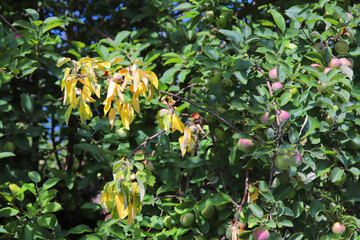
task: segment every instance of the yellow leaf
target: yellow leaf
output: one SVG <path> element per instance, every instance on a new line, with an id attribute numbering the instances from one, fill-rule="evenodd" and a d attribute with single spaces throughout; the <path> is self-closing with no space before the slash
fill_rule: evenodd
<path id="1" fill-rule="evenodd" d="M 59 67 L 60 67 L 67 62 L 71 60 L 70 58 L 63 57 L 59 59 L 58 58 L 56 66 Z"/>
<path id="2" fill-rule="evenodd" d="M 139 59 L 135 59 L 134 62 L 142 66 L 144 66 L 144 65 Z"/>
<path id="3" fill-rule="evenodd" d="M 144 96 L 145 96 L 146 92 L 145 86 L 143 82 L 140 82 L 139 86 L 138 93 Z"/>
<path id="4" fill-rule="evenodd" d="M 114 108 L 112 108 L 109 113 L 109 120 L 111 127 L 111 131 L 112 129 L 115 121 L 115 117 L 116 109 Z"/>
<path id="5" fill-rule="evenodd" d="M 253 194 L 250 194 L 250 198 L 253 203 L 256 203 L 257 198 L 258 200 L 260 188 L 255 188 L 255 190 Z"/>
<path id="6" fill-rule="evenodd" d="M 65 114 L 65 121 L 68 126 L 68 124 L 69 118 L 71 114 L 72 110 L 72 108 L 73 107 L 69 106 Z"/>
<path id="7" fill-rule="evenodd" d="M 132 99 L 132 104 L 135 111 L 140 114 L 140 111 L 139 98 L 138 94 L 133 94 Z"/>
<path id="8" fill-rule="evenodd" d="M 129 69 L 127 68 L 123 68 L 125 69 L 120 69 L 118 72 L 119 74 L 124 75 L 128 73 L 129 71 Z"/>
<path id="9" fill-rule="evenodd" d="M 113 58 L 108 62 L 112 65 L 116 64 L 122 61 L 124 60 L 121 58 Z"/>
<path id="10" fill-rule="evenodd" d="M 145 73 L 147 77 L 148 80 L 153 84 L 156 89 L 158 89 L 158 78 L 155 74 L 154 72 L 150 71 L 146 71 Z"/>
<path id="11" fill-rule="evenodd" d="M 178 114 L 173 113 L 172 118 L 171 125 L 172 129 L 172 133 L 176 131 L 177 130 L 179 130 L 182 134 L 183 132 L 185 127 L 183 123 L 180 120 L 177 115 Z"/>
<path id="12" fill-rule="evenodd" d="M 136 213 L 134 211 L 134 205 L 131 203 L 130 202 L 127 208 L 128 209 L 128 213 L 127 226 L 131 225 L 134 221 Z"/>
<path id="13" fill-rule="evenodd" d="M 105 106 L 104 107 L 104 116 L 106 116 L 106 115 L 109 110 L 111 106 L 111 100 L 113 99 L 106 99 L 104 102 Z"/>
<path id="14" fill-rule="evenodd" d="M 79 113 L 80 112 L 81 123 L 83 123 L 87 120 L 88 120 L 92 118 L 92 113 L 90 108 L 85 102 L 81 100 L 80 103 Z"/>
<path id="15" fill-rule="evenodd" d="M 149 91 L 148 96 L 146 101 L 148 102 L 151 101 L 152 97 L 153 99 L 154 91 L 153 86 L 151 86 Z"/>
<path id="16" fill-rule="evenodd" d="M 125 103 L 123 107 L 121 109 L 120 114 L 123 125 L 126 129 L 130 130 L 130 124 L 133 122 L 134 118 L 134 110 L 129 103 Z"/>
<path id="17" fill-rule="evenodd" d="M 111 66 L 112 65 L 108 62 L 102 62 L 101 65 L 102 66 L 107 69 L 109 69 Z"/>
<path id="18" fill-rule="evenodd" d="M 118 213 L 119 219 L 121 220 L 125 218 L 129 214 L 128 207 L 125 209 L 124 208 L 124 198 L 123 194 L 116 194 L 115 197 L 115 202 Z"/>
<path id="19" fill-rule="evenodd" d="M 133 89 L 134 93 L 137 93 L 139 86 L 139 74 L 137 70 L 133 70 L 135 71 L 132 71 L 133 83 L 134 87 L 133 85 Z"/>
<path id="20" fill-rule="evenodd" d="M 115 92 L 116 84 L 113 80 L 110 80 L 108 86 L 107 96 L 106 98 L 108 99 L 114 96 Z"/>
<path id="21" fill-rule="evenodd" d="M 129 82 L 131 79 L 132 81 L 132 78 L 130 74 L 126 74 L 125 77 L 125 79 L 122 85 L 121 93 L 122 92 L 127 88 L 128 81 Z"/>
<path id="22" fill-rule="evenodd" d="M 184 156 L 186 152 L 186 148 L 187 144 L 183 144 L 186 142 L 182 140 L 184 140 L 184 136 L 180 136 L 182 137 L 179 137 L 178 142 L 179 140 L 179 146 L 180 144 L 182 156 Z"/>
<path id="23" fill-rule="evenodd" d="M 144 84 L 146 89 L 148 88 L 148 79 L 145 73 L 146 72 L 141 69 L 138 69 L 138 72 L 140 76 L 141 80 Z"/>
<path id="24" fill-rule="evenodd" d="M 61 87 L 61 91 L 63 91 L 65 84 L 66 81 L 70 72 L 71 68 L 66 68 L 65 71 L 64 76 L 62 80 Z"/>

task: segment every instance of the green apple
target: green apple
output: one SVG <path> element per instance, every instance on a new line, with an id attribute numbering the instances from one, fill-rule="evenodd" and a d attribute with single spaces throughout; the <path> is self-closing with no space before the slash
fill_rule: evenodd
<path id="1" fill-rule="evenodd" d="M 165 227 L 170 228 L 168 229 L 172 228 L 173 224 L 172 225 L 171 217 L 170 216 L 166 216 L 164 219 L 164 223 Z"/>
<path id="2" fill-rule="evenodd" d="M 217 27 L 221 29 L 225 29 L 227 27 L 228 23 L 228 19 L 223 15 L 221 15 L 216 21 L 216 23 L 215 21 Z"/>
<path id="3" fill-rule="evenodd" d="M 201 211 L 201 213 L 204 217 L 206 219 L 211 219 L 213 216 L 215 212 L 215 207 L 213 206 L 209 206 L 205 208 Z"/>
<path id="4" fill-rule="evenodd" d="M 284 153 L 281 153 L 277 155 L 275 159 L 275 166 L 280 169 L 283 170 L 285 170 L 289 167 L 290 163 L 289 155 Z"/>
<path id="5" fill-rule="evenodd" d="M 293 50 L 299 47 L 295 44 L 293 43 L 288 43 L 286 47 L 291 50 Z"/>
<path id="6" fill-rule="evenodd" d="M 215 21 L 215 16 L 213 11 L 206 11 L 205 14 L 206 19 L 211 23 L 214 23 Z"/>
<path id="7" fill-rule="evenodd" d="M 210 75 L 210 82 L 208 83 L 213 84 L 219 84 L 221 81 L 221 73 L 217 70 L 213 70 Z"/>
<path id="8" fill-rule="evenodd" d="M 293 88 L 289 88 L 287 91 L 291 93 L 292 97 L 296 97 L 297 96 L 299 92 L 297 88 L 295 87 Z"/>
<path id="9" fill-rule="evenodd" d="M 293 190 L 285 197 L 289 200 L 293 199 L 296 195 L 296 191 L 294 190 Z"/>
<path id="10" fill-rule="evenodd" d="M 180 223 L 184 226 L 187 227 L 191 226 L 194 221 L 195 218 L 193 213 L 185 213 L 187 214 L 183 214 L 180 219 Z"/>
<path id="11" fill-rule="evenodd" d="M 224 139 L 226 135 L 224 130 L 220 129 L 221 128 L 216 128 L 215 131 L 215 136 L 219 139 Z"/>
<path id="12" fill-rule="evenodd" d="M 129 136 L 130 133 L 129 130 L 125 129 L 127 128 L 122 127 L 118 129 L 116 130 L 118 131 L 116 131 L 121 140 L 126 140 Z"/>
<path id="13" fill-rule="evenodd" d="M 343 55 L 347 53 L 349 49 L 349 45 L 344 41 L 339 41 L 341 42 L 337 42 L 335 45 L 335 49 L 338 54 Z"/>
<path id="14" fill-rule="evenodd" d="M 326 48 L 324 44 L 320 42 L 316 43 L 315 43 L 313 48 L 315 52 L 319 53 L 320 55 L 324 55 L 325 53 Z"/>
<path id="15" fill-rule="evenodd" d="M 4 145 L 3 150 L 5 152 L 11 152 L 13 153 L 15 151 L 16 147 L 14 143 L 10 141 L 9 141 Z"/>

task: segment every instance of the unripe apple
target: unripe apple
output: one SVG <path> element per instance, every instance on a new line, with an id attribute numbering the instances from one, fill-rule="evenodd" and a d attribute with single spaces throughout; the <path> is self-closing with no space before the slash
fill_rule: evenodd
<path id="1" fill-rule="evenodd" d="M 339 186 L 343 185 L 346 180 L 346 174 L 342 174 L 341 177 L 341 179 L 335 182 L 334 183 L 335 186 Z"/>
<path id="2" fill-rule="evenodd" d="M 161 109 L 160 111 L 159 109 L 158 115 L 161 119 L 162 118 L 167 114 L 169 113 L 169 110 L 167 109 Z"/>
<path id="3" fill-rule="evenodd" d="M 279 114 L 279 117 L 280 121 L 284 122 L 289 120 L 290 119 L 290 115 L 287 111 L 283 110 L 281 110 Z"/>
<path id="4" fill-rule="evenodd" d="M 238 145 L 240 150 L 246 152 L 254 145 L 253 141 L 250 139 L 239 139 L 238 141 Z"/>
<path id="5" fill-rule="evenodd" d="M 220 129 L 221 128 L 216 128 L 215 131 L 215 136 L 220 139 L 224 139 L 226 135 L 224 130 Z"/>
<path id="6" fill-rule="evenodd" d="M 221 73 L 217 70 L 213 70 L 210 75 L 210 83 L 213 84 L 219 84 L 221 81 Z"/>
<path id="7" fill-rule="evenodd" d="M 275 166 L 278 168 L 282 170 L 286 170 L 289 167 L 290 161 L 288 154 L 282 153 L 280 154 L 278 154 L 275 159 Z"/>
<path id="8" fill-rule="evenodd" d="M 171 221 L 171 217 L 170 216 L 166 216 L 164 219 L 164 223 L 165 227 L 170 228 L 168 229 L 172 228 L 173 225 Z"/>
<path id="9" fill-rule="evenodd" d="M 287 91 L 291 93 L 292 97 L 296 97 L 298 94 L 299 93 L 297 88 L 295 87 L 293 88 L 291 88 L 287 90 Z"/>
<path id="10" fill-rule="evenodd" d="M 293 50 L 297 48 L 298 46 L 297 45 L 293 43 L 289 43 L 287 46 L 288 49 Z"/>
<path id="11" fill-rule="evenodd" d="M 285 197 L 289 200 L 290 200 L 294 198 L 296 194 L 296 192 L 297 191 L 293 190 Z"/>
<path id="12" fill-rule="evenodd" d="M 335 58 L 331 59 L 331 60 L 329 64 L 329 67 L 333 68 L 340 67 L 342 64 L 340 60 L 336 58 Z"/>
<path id="13" fill-rule="evenodd" d="M 143 165 L 145 165 L 145 169 L 149 171 L 154 171 L 155 169 L 155 168 L 152 162 L 148 161 L 147 160 L 146 164 Z"/>
<path id="14" fill-rule="evenodd" d="M 207 240 L 207 238 L 203 236 L 197 236 L 196 235 L 195 240 Z"/>
<path id="15" fill-rule="evenodd" d="M 343 55 L 347 53 L 349 49 L 349 45 L 344 41 L 339 41 L 341 42 L 337 42 L 335 45 L 335 49 L 338 54 Z"/>
<path id="16" fill-rule="evenodd" d="M 116 131 L 121 140 L 126 140 L 129 136 L 130 133 L 129 130 L 125 129 L 127 128 L 122 127 L 120 128 Z"/>
<path id="17" fill-rule="evenodd" d="M 268 118 L 269 112 L 267 112 L 262 116 L 261 120 L 263 124 L 267 124 L 268 122 Z"/>
<path id="18" fill-rule="evenodd" d="M 193 125 L 192 124 L 189 128 L 192 134 L 196 134 L 198 131 L 198 130 L 197 126 Z M 216 130 L 215 131 L 216 133 Z"/>
<path id="19" fill-rule="evenodd" d="M 206 19 L 211 23 L 214 23 L 215 22 L 215 18 L 214 13 L 213 11 L 206 11 L 205 14 Z"/>
<path id="20" fill-rule="evenodd" d="M 324 55 L 325 53 L 326 48 L 324 44 L 320 42 L 314 44 L 314 48 L 313 48 L 315 52 L 319 53 L 320 55 Z"/>
<path id="21" fill-rule="evenodd" d="M 269 78 L 273 80 L 277 80 L 277 67 L 274 68 L 269 71 Z"/>
<path id="22" fill-rule="evenodd" d="M 215 212 L 215 207 L 213 206 L 209 206 L 205 208 L 201 211 L 201 213 L 204 217 L 206 219 L 211 219 L 213 216 Z"/>
<path id="23" fill-rule="evenodd" d="M 116 81 L 121 81 L 122 79 L 122 75 L 120 73 L 116 73 L 113 75 L 113 79 Z"/>
<path id="24" fill-rule="evenodd" d="M 216 23 L 215 21 L 217 27 L 221 29 L 223 29 L 227 27 L 228 23 L 228 19 L 223 15 L 221 15 L 216 21 Z"/>
<path id="25" fill-rule="evenodd" d="M 350 58 L 340 58 L 339 60 L 341 61 L 342 65 L 343 66 L 347 66 L 352 68 L 354 63 L 352 59 Z"/>
<path id="26" fill-rule="evenodd" d="M 327 67 L 324 69 L 324 73 L 327 74 L 332 68 L 331 67 Z"/>
<path id="27" fill-rule="evenodd" d="M 273 82 L 271 87 L 273 91 L 274 92 L 276 93 L 281 91 L 283 87 L 282 83 L 280 82 Z"/>
<path id="28" fill-rule="evenodd" d="M 269 231 L 263 228 L 259 227 L 254 230 L 253 235 L 255 240 L 266 240 L 270 238 L 270 233 L 268 232 Z"/>
<path id="29" fill-rule="evenodd" d="M 291 166 L 295 166 L 297 167 L 301 165 L 302 163 L 302 156 L 300 154 L 296 153 L 292 155 L 290 159 L 290 164 Z"/>
<path id="30" fill-rule="evenodd" d="M 14 143 L 10 141 L 9 141 L 4 145 L 3 150 L 5 152 L 12 152 L 12 153 L 14 152 L 16 148 Z"/>
<path id="31" fill-rule="evenodd" d="M 344 225 L 339 222 L 336 222 L 332 227 L 333 234 L 334 233 L 339 234 L 343 234 L 345 232 L 346 228 Z"/>
<path id="32" fill-rule="evenodd" d="M 185 213 L 187 214 L 183 214 L 180 219 L 180 223 L 184 226 L 187 227 L 191 226 L 194 221 L 194 214 L 192 213 Z"/>

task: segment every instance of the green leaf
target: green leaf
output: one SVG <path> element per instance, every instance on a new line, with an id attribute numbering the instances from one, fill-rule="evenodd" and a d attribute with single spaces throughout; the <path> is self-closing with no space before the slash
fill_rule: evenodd
<path id="1" fill-rule="evenodd" d="M 58 178 L 51 178 L 47 180 L 46 180 L 43 185 L 42 188 L 44 189 L 48 189 L 52 187 L 58 183 L 60 179 Z"/>
<path id="2" fill-rule="evenodd" d="M 286 92 L 282 94 L 280 98 L 280 106 L 284 106 L 285 105 L 291 100 L 292 96 L 293 95 L 289 92 Z"/>
<path id="3" fill-rule="evenodd" d="M 1 152 L 0 155 L 0 159 L 10 157 L 17 156 L 13 153 L 11 152 Z"/>
<path id="4" fill-rule="evenodd" d="M 278 12 L 274 9 L 271 9 L 270 12 L 272 15 L 275 22 L 282 32 L 283 33 L 285 32 L 286 26 L 285 20 L 283 16 Z"/>
<path id="5" fill-rule="evenodd" d="M 290 240 L 302 240 L 304 236 L 302 233 L 296 233 L 292 235 L 291 235 L 289 239 Z"/>
<path id="6" fill-rule="evenodd" d="M 55 202 L 50 202 L 46 204 L 42 209 L 42 213 L 47 213 L 54 212 L 62 210 L 62 206 L 59 203 Z"/>
<path id="7" fill-rule="evenodd" d="M 28 173 L 28 175 L 33 182 L 38 183 L 41 181 L 41 176 L 36 171 L 32 171 Z"/>
<path id="8" fill-rule="evenodd" d="M 208 57 L 212 59 L 217 60 L 219 59 L 219 55 L 216 49 L 212 47 L 208 46 L 202 46 L 202 49 Z"/>
<path id="9" fill-rule="evenodd" d="M 69 234 L 83 234 L 85 232 L 92 232 L 92 229 L 88 226 L 84 224 L 80 224 L 82 225 L 79 225 L 69 230 Z"/>
<path id="10" fill-rule="evenodd" d="M 342 178 L 345 173 L 344 174 L 344 169 L 339 169 L 341 168 L 337 167 L 333 169 L 331 173 L 331 182 L 336 182 L 341 181 Z"/>
<path id="11" fill-rule="evenodd" d="M 325 66 L 325 60 L 323 56 L 315 52 L 310 52 L 306 54 L 305 55 L 306 58 L 319 64 L 322 66 Z"/>
<path id="12" fill-rule="evenodd" d="M 218 30 L 218 31 L 223 34 L 231 40 L 234 41 L 237 45 L 240 41 L 243 42 L 244 40 L 242 33 L 237 31 L 235 31 L 237 32 L 228 30 L 222 29 Z"/>
<path id="13" fill-rule="evenodd" d="M 34 21 L 35 19 L 35 21 L 39 19 L 39 15 L 37 11 L 33 9 L 28 8 L 30 9 L 25 9 L 26 12 L 30 14 L 33 19 Z"/>
<path id="14" fill-rule="evenodd" d="M 0 217 L 9 217 L 17 215 L 19 212 L 19 210 L 9 207 L 5 207 L 5 208 L 0 209 Z"/>
<path id="15" fill-rule="evenodd" d="M 308 120 L 305 125 L 303 130 L 305 130 L 306 131 L 304 135 L 301 138 L 301 140 L 305 138 L 311 134 L 318 126 L 317 127 L 316 121 L 315 119 L 309 116 L 308 115 Z"/>
<path id="16" fill-rule="evenodd" d="M 189 3 L 182 3 L 177 6 L 178 7 L 173 8 L 173 11 L 177 10 L 190 9 L 194 7 L 195 6 Z"/>
<path id="17" fill-rule="evenodd" d="M 331 99 L 325 97 L 321 97 L 319 98 L 318 99 L 318 100 L 327 106 L 332 109 L 334 106 L 334 104 Z"/>
<path id="18" fill-rule="evenodd" d="M 263 211 L 258 205 L 254 204 L 249 204 L 249 207 L 253 213 L 256 217 L 261 218 L 263 215 Z"/>

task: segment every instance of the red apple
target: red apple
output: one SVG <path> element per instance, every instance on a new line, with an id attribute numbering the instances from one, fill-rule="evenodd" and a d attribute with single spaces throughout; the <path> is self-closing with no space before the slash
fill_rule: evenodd
<path id="1" fill-rule="evenodd" d="M 283 121 L 288 121 L 290 118 L 290 116 L 288 112 L 284 110 L 281 110 L 279 114 L 279 117 L 280 121 L 285 122 Z"/>
<path id="2" fill-rule="evenodd" d="M 113 77 L 114 80 L 117 81 L 121 81 L 122 79 L 122 75 L 119 73 L 115 73 Z"/>
<path id="3" fill-rule="evenodd" d="M 255 240 L 266 240 L 270 238 L 270 233 L 268 232 L 269 231 L 263 228 L 259 227 L 254 230 L 253 235 Z"/>
<path id="4" fill-rule="evenodd" d="M 267 112 L 262 116 L 261 120 L 263 124 L 269 123 L 268 122 L 268 118 L 269 112 Z"/>
<path id="5" fill-rule="evenodd" d="M 271 87 L 273 91 L 273 92 L 277 92 L 281 91 L 283 87 L 282 83 L 278 82 L 274 82 L 273 84 L 272 82 L 272 87 Z"/>
<path id="6" fill-rule="evenodd" d="M 323 69 L 322 68 L 322 66 L 321 65 L 317 63 L 312 63 L 314 64 L 309 65 L 316 68 L 319 70 Z"/>
<path id="7" fill-rule="evenodd" d="M 13 38 L 16 39 L 22 36 L 23 35 L 17 34 L 16 35 L 15 34 Z"/>
<path id="8" fill-rule="evenodd" d="M 342 224 L 338 222 L 337 222 L 332 226 L 332 230 L 334 234 L 335 233 L 343 234 L 346 229 L 346 227 Z"/>
<path id="9" fill-rule="evenodd" d="M 269 71 L 269 75 L 270 79 L 275 80 L 277 79 L 277 67 L 274 68 Z"/>
<path id="10" fill-rule="evenodd" d="M 331 67 L 327 67 L 324 69 L 324 73 L 327 74 L 332 68 Z"/>
<path id="11" fill-rule="evenodd" d="M 249 150 L 254 144 L 252 140 L 250 139 L 239 139 L 238 142 L 239 148 L 240 150 L 245 152 Z"/>
<path id="12" fill-rule="evenodd" d="M 334 58 L 330 61 L 329 66 L 329 67 L 333 68 L 340 67 L 342 64 L 340 60 L 336 58 Z"/>
<path id="13" fill-rule="evenodd" d="M 350 58 L 340 58 L 339 60 L 341 61 L 342 65 L 343 66 L 347 66 L 352 68 L 354 63 L 352 59 Z"/>
<path id="14" fill-rule="evenodd" d="M 296 153 L 297 154 L 292 155 L 290 159 L 290 163 L 292 166 L 296 166 L 297 167 L 301 165 L 302 163 L 302 156 L 300 154 Z"/>

